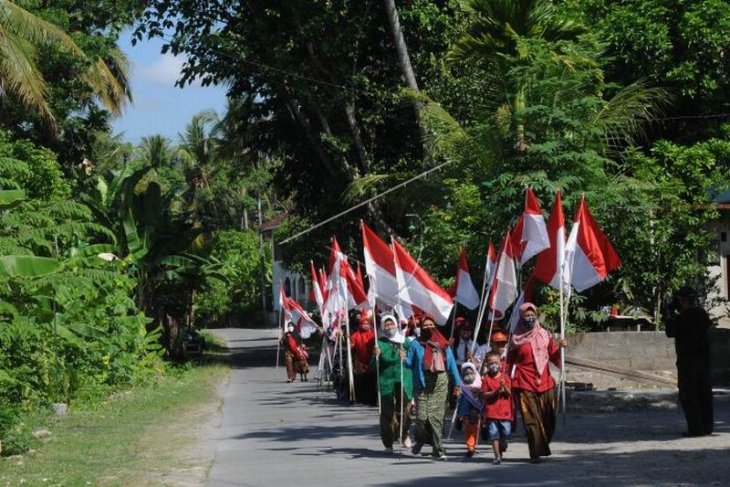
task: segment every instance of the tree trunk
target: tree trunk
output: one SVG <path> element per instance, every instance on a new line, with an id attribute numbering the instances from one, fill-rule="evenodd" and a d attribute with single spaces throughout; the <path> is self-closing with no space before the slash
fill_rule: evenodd
<path id="1" fill-rule="evenodd" d="M 395 5 L 395 0 L 384 0 L 384 2 L 388 18 L 389 27 L 394 40 L 401 70 L 406 82 L 407 86 L 418 93 L 419 89 L 411 63 L 407 47 L 400 24 L 397 9 Z"/>

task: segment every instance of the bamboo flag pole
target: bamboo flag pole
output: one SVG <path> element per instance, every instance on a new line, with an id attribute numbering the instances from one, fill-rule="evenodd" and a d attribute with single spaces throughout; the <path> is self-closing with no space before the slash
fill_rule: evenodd
<path id="1" fill-rule="evenodd" d="M 471 349 L 472 356 L 476 348 L 477 341 L 488 303 L 488 297 L 493 285 L 494 278 L 489 280 L 489 256 L 487 256 L 487 264 L 485 267 L 485 274 L 482 292 L 481 306 L 477 318 L 477 323 L 475 329 L 474 338 Z M 488 344 L 491 336 L 491 329 L 488 339 Z M 496 277 L 496 268 L 493 276 Z"/>
<path id="2" fill-rule="evenodd" d="M 456 310 L 457 312 L 458 302 L 454 299 L 454 304 L 452 312 L 451 321 L 452 321 L 451 326 L 450 335 L 449 339 L 453 339 L 454 335 L 455 328 Z"/>
<path id="3" fill-rule="evenodd" d="M 376 364 L 376 380 L 377 398 L 378 414 L 380 414 L 382 409 L 381 402 L 382 401 L 380 389 L 380 361 L 378 357 L 375 362 Z M 377 324 L 376 317 L 376 309 L 375 302 L 372 303 L 371 309 L 373 328 L 374 334 L 375 346 L 377 346 L 378 338 Z M 374 286 L 374 279 L 371 278 L 371 286 Z M 372 296 L 376 296 L 375 289 Z"/>
<path id="4" fill-rule="evenodd" d="M 560 400 L 560 407 L 563 418 L 563 422 L 565 423 L 565 413 L 566 409 L 565 400 L 566 395 L 565 392 L 565 356 L 564 349 L 561 345 L 560 350 L 560 382 L 559 386 Z M 560 276 L 559 296 L 560 314 L 560 339 L 563 340 L 565 335 L 565 319 L 566 321 L 564 302 L 564 293 L 562 277 L 562 269 L 561 267 Z"/>
<path id="5" fill-rule="evenodd" d="M 403 383 L 404 377 L 403 364 L 403 360 L 400 356 L 400 352 L 403 350 L 402 343 L 398 351 L 398 357 L 400 364 L 400 406 L 399 429 L 399 435 L 398 439 L 399 443 L 403 444 L 403 432 L 404 410 L 404 392 Z"/>
<path id="6" fill-rule="evenodd" d="M 277 351 L 275 372 L 275 376 L 274 380 L 278 379 L 278 373 L 280 361 L 281 343 L 283 335 L 283 328 L 282 317 L 283 303 L 280 303 L 280 308 L 279 308 L 277 328 L 278 333 L 277 346 Z"/>
<path id="7" fill-rule="evenodd" d="M 347 347 L 348 373 L 348 377 L 350 397 L 351 402 L 355 403 L 356 399 L 354 384 L 354 377 L 353 368 L 352 351 L 350 335 L 350 327 L 349 318 L 345 312 L 344 318 L 346 321 L 346 327 L 347 331 L 346 335 Z"/>

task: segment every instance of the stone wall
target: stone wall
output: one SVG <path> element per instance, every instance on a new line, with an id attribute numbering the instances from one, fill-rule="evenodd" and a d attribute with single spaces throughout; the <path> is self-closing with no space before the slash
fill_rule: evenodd
<path id="1" fill-rule="evenodd" d="M 667 338 L 663 332 L 643 331 L 641 332 L 602 332 L 580 333 L 568 337 L 569 345 L 567 356 L 648 373 L 676 381 L 676 357 L 674 349 L 674 340 Z M 595 388 L 601 390 L 613 388 L 619 389 L 648 388 L 671 388 L 671 385 L 625 377 L 607 372 L 599 371 L 568 364 L 566 368 L 568 382 L 577 382 L 592 383 Z M 716 329 L 711 331 L 714 385 L 730 385 L 730 329 Z"/>

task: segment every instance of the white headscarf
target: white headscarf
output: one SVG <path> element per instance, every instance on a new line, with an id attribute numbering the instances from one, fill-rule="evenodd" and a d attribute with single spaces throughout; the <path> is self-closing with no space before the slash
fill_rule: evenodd
<path id="1" fill-rule="evenodd" d="M 402 344 L 405 340 L 405 336 L 403 332 L 399 326 L 398 321 L 394 315 L 390 314 L 381 315 L 379 335 L 383 338 L 394 343 Z M 385 336 L 383 324 L 388 320 L 392 321 L 396 327 L 396 334 L 392 337 Z"/>
<path id="2" fill-rule="evenodd" d="M 473 373 L 475 377 L 474 381 L 470 384 L 463 384 L 464 386 L 474 390 L 480 389 L 482 384 L 481 376 L 480 376 L 476 365 L 471 362 L 465 362 L 461 365 L 461 369 L 462 377 L 467 369 L 472 369 Z"/>

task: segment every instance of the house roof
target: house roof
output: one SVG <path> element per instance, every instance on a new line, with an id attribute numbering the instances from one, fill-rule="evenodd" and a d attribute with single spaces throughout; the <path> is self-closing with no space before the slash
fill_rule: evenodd
<path id="1" fill-rule="evenodd" d="M 273 230 L 280 226 L 289 215 L 289 210 L 286 210 L 275 215 L 271 218 L 263 222 L 259 227 L 259 231 L 264 232 Z"/>

